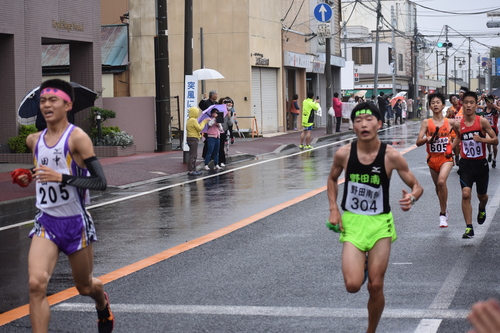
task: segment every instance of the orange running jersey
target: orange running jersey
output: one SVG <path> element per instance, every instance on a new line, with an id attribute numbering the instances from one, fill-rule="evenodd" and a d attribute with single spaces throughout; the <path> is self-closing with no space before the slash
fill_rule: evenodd
<path id="1" fill-rule="evenodd" d="M 448 118 L 444 118 L 443 125 L 436 127 L 432 119 L 428 119 L 428 123 L 426 135 L 428 137 L 435 137 L 432 143 L 427 142 L 426 146 L 428 154 L 443 154 L 447 152 L 447 147 L 450 143 L 450 135 L 451 129 Z"/>

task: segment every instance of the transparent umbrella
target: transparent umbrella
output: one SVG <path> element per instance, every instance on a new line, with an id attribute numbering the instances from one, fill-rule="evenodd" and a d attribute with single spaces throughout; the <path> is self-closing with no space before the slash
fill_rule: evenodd
<path id="1" fill-rule="evenodd" d="M 206 80 L 219 79 L 223 79 L 224 77 L 222 74 L 217 71 L 213 69 L 205 68 L 201 68 L 203 69 L 195 70 L 192 74 L 197 76 L 198 80 Z"/>

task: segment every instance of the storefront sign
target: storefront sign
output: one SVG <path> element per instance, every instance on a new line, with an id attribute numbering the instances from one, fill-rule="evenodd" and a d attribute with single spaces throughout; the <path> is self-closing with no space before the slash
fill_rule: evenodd
<path id="1" fill-rule="evenodd" d="M 52 20 L 52 27 L 59 31 L 64 30 L 68 32 L 75 31 L 82 32 L 84 31 L 84 27 L 83 23 L 70 23 L 63 20 L 58 21 Z"/>
<path id="2" fill-rule="evenodd" d="M 294 67 L 301 68 L 306 68 L 306 69 L 310 68 L 312 71 L 312 56 L 310 55 L 296 53 L 288 51 L 284 51 L 284 66 Z"/>
<path id="3" fill-rule="evenodd" d="M 257 57 L 256 60 L 256 65 L 261 66 L 269 66 L 269 59 L 267 58 L 261 57 Z"/>
<path id="4" fill-rule="evenodd" d="M 198 82 L 198 78 L 194 75 L 185 75 L 184 100 L 184 105 L 183 138 L 183 151 L 189 151 L 189 147 L 187 143 L 187 136 L 186 125 L 189 118 L 189 108 L 197 106 Z"/>

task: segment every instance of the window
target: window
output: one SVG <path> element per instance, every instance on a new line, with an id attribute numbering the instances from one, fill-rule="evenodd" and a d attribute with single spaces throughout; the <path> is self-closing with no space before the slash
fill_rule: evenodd
<path id="1" fill-rule="evenodd" d="M 403 54 L 398 54 L 398 69 L 399 71 L 403 71 Z"/>
<path id="2" fill-rule="evenodd" d="M 356 65 L 368 64 L 372 64 L 372 48 L 370 47 L 353 47 L 352 50 L 352 59 Z"/>

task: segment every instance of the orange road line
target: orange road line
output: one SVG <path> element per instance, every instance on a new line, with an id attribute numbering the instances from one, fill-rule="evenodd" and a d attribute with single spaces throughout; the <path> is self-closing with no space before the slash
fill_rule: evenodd
<path id="1" fill-rule="evenodd" d="M 134 263 L 99 277 L 100 280 L 105 284 L 126 276 L 153 265 L 176 255 L 204 244 L 221 237 L 266 217 L 292 205 L 312 197 L 326 190 L 326 185 L 317 189 L 309 192 L 283 203 L 267 209 L 235 223 L 195 239 L 171 248 L 159 253 Z M 29 305 L 25 305 L 6 312 L 0 315 L 0 326 L 1 326 L 23 317 L 29 315 Z M 79 292 L 73 287 L 47 297 L 50 306 L 67 300 L 72 297 L 77 296 Z M 340 184 L 344 180 L 338 180 Z"/>

